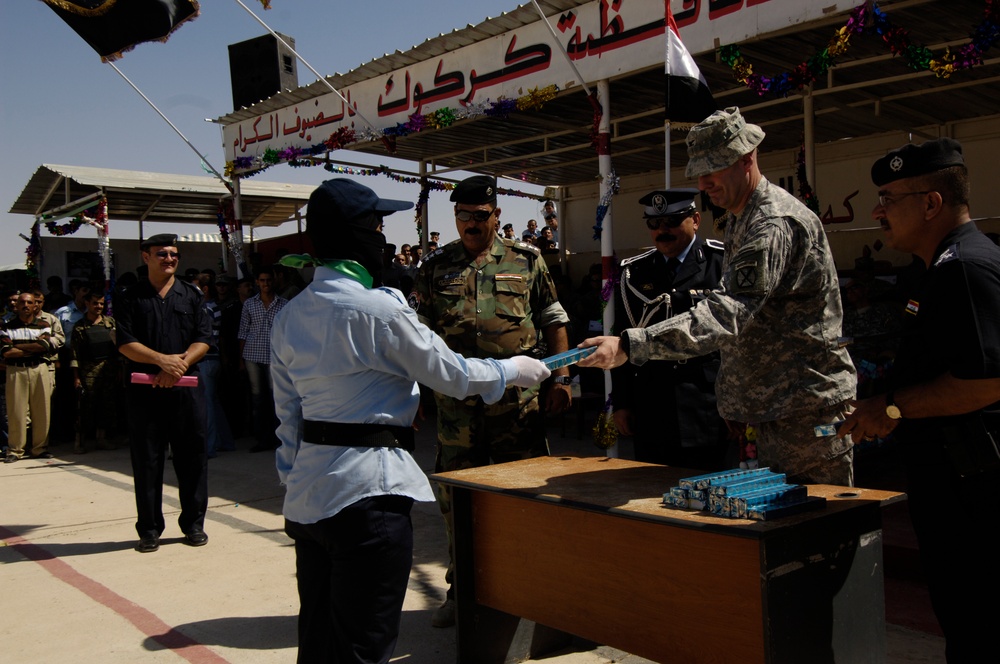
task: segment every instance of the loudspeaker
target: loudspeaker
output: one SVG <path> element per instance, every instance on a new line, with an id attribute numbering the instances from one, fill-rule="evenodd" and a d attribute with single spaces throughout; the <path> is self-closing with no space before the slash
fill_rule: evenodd
<path id="1" fill-rule="evenodd" d="M 237 43 L 228 46 L 234 110 L 254 104 L 284 90 L 294 89 L 298 87 L 296 56 L 269 33 L 260 37 Z M 282 39 L 294 49 L 295 43 L 293 38 L 281 34 Z"/>

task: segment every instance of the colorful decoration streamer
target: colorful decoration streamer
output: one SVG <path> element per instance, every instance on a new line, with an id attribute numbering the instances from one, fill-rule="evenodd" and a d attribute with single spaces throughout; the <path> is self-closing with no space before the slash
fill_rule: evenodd
<path id="1" fill-rule="evenodd" d="M 593 228 L 594 232 L 593 239 L 600 241 L 603 229 L 603 221 L 609 208 L 612 198 L 620 191 L 620 180 L 613 169 L 610 174 L 606 176 L 607 191 L 602 197 L 596 210 L 596 222 Z"/>
<path id="2" fill-rule="evenodd" d="M 734 77 L 760 96 L 767 94 L 784 97 L 794 90 L 800 90 L 826 74 L 837 58 L 848 50 L 851 35 L 869 33 L 876 33 L 895 56 L 901 56 L 909 67 L 917 71 L 931 71 L 939 78 L 948 78 L 957 71 L 983 64 L 983 54 L 1000 41 L 1000 3 L 996 0 L 985 0 L 984 19 L 974 28 L 969 42 L 954 52 L 949 49 L 938 59 L 926 46 L 912 44 L 909 31 L 894 25 L 874 1 L 864 3 L 852 9 L 846 24 L 836 31 L 825 49 L 788 71 L 770 77 L 754 74 L 752 65 L 747 62 L 736 44 L 722 46 L 719 50 L 720 59 L 733 69 Z"/>
<path id="3" fill-rule="evenodd" d="M 618 441 L 618 435 L 617 428 L 614 422 L 612 411 L 612 397 L 609 395 L 602 411 L 599 415 L 592 431 L 594 438 L 595 445 L 600 449 L 607 450 L 615 446 Z"/>
<path id="4" fill-rule="evenodd" d="M 339 149 L 356 142 L 385 141 L 390 152 L 394 152 L 394 139 L 427 130 L 445 128 L 460 120 L 485 116 L 507 118 L 511 113 L 539 110 L 558 93 L 559 87 L 553 84 L 542 88 L 536 87 L 517 99 L 500 98 L 495 101 L 487 101 L 466 105 L 463 109 L 442 108 L 427 114 L 414 113 L 403 123 L 381 130 L 370 128 L 359 130 L 341 127 L 323 142 L 304 148 L 289 148 L 282 150 L 266 149 L 263 155 L 251 157 L 238 157 L 226 164 L 224 174 L 228 177 L 238 174 L 242 177 L 250 177 L 278 163 L 287 162 L 293 166 L 311 166 L 316 164 L 307 158 Z"/>

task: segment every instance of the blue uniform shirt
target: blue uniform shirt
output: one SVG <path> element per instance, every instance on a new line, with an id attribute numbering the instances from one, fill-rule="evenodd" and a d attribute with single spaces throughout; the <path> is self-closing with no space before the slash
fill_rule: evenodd
<path id="1" fill-rule="evenodd" d="M 443 340 L 419 322 L 399 291 L 388 288 L 369 289 L 352 278 L 327 267 L 318 267 L 312 284 L 275 316 L 271 339 L 271 364 L 276 412 L 280 421 L 277 433 L 281 445 L 275 458 L 280 481 L 287 486 L 283 514 L 288 520 L 308 524 L 330 517 L 362 498 L 380 495 L 400 495 L 427 502 L 435 500 L 428 479 L 409 453 L 399 448 L 346 447 L 309 444 L 302 441 L 302 420 L 348 423 L 379 423 L 407 427 L 412 424 L 419 404 L 418 381 L 436 391 L 459 398 L 480 393 L 488 404 L 498 401 L 503 394 L 507 379 L 503 365 L 495 360 L 466 359 L 448 349 Z"/>

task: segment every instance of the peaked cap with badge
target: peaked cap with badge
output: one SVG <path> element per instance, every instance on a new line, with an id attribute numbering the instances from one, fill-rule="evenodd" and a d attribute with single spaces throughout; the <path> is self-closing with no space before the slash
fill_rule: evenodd
<path id="1" fill-rule="evenodd" d="M 668 217 L 696 211 L 697 207 L 695 201 L 700 192 L 697 188 L 673 188 L 666 190 L 658 190 L 648 193 L 639 200 L 640 204 L 644 206 L 643 218 Z"/>

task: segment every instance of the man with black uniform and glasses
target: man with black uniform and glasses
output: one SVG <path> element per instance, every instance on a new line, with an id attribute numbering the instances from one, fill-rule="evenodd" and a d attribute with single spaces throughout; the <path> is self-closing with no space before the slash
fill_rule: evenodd
<path id="1" fill-rule="evenodd" d="M 195 286 L 175 276 L 180 258 L 174 234 L 157 234 L 140 243 L 141 254 L 149 275 L 126 290 L 116 311 L 118 349 L 127 358 L 126 381 L 132 373 L 153 375 L 152 384 L 128 384 L 126 388 L 131 456 L 138 518 L 136 528 L 140 538 L 135 550 L 145 553 L 157 551 L 165 524 L 162 509 L 163 469 L 169 443 L 177 477 L 181 506 L 178 523 L 188 545 L 201 547 L 209 540 L 203 528 L 208 500 L 205 428 L 205 404 L 199 400 L 195 388 L 176 386 L 181 377 L 198 375 L 197 363 L 207 352 L 211 338 L 211 321 L 202 307 L 202 292 Z"/>
<path id="2" fill-rule="evenodd" d="M 928 267 L 908 300 L 903 318 L 903 338 L 886 394 L 859 401 L 839 432 L 863 439 L 894 434 L 900 444 L 907 473 L 908 502 L 934 609 L 946 639 L 946 654 L 948 663 L 1000 661 L 1000 647 L 993 631 L 1000 620 L 997 597 L 1000 592 L 1000 568 L 997 564 L 995 537 L 1000 525 L 994 494 L 1000 485 L 1000 458 L 996 445 L 1000 431 L 1000 249 L 976 227 L 970 216 L 968 175 L 960 143 L 947 137 L 893 150 L 873 164 L 871 178 L 880 189 L 872 217 L 881 224 L 888 247 L 916 255 Z"/>

